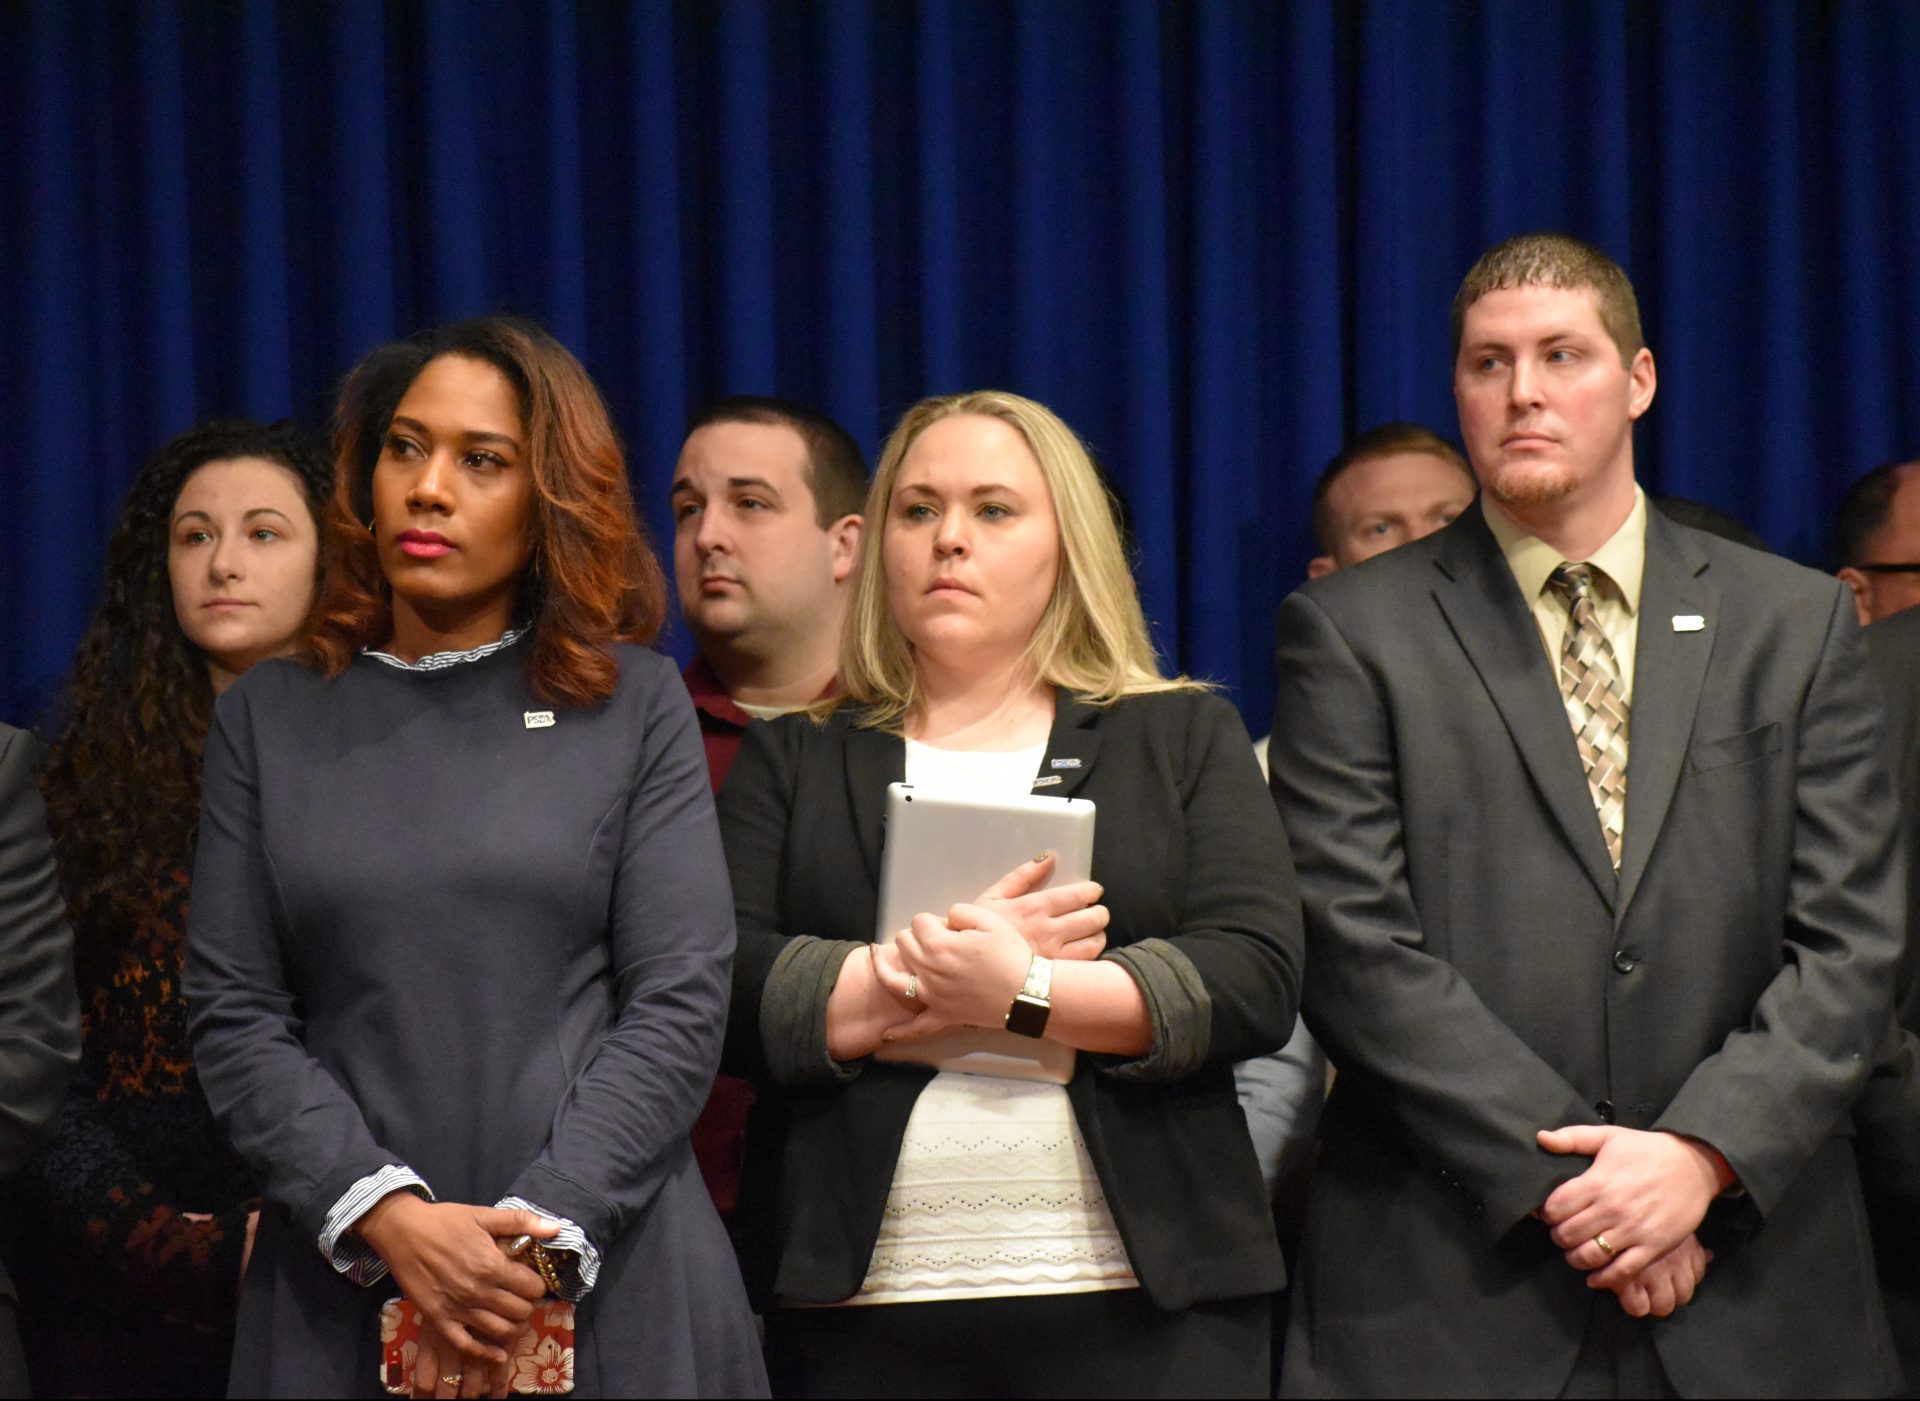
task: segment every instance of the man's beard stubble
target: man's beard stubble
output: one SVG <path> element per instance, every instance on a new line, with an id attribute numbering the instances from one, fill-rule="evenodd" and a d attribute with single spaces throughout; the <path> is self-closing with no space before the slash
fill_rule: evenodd
<path id="1" fill-rule="evenodd" d="M 1561 464 L 1532 467 L 1521 464 L 1504 464 L 1487 474 L 1483 481 L 1484 488 L 1502 505 L 1524 509 L 1551 505 L 1570 495 L 1579 484 L 1574 474 Z"/>

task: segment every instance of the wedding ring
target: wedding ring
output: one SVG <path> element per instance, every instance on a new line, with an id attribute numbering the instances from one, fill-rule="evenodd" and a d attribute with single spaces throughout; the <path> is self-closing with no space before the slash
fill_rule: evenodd
<path id="1" fill-rule="evenodd" d="M 1594 1236 L 1594 1243 L 1611 1259 L 1616 1253 L 1616 1247 L 1609 1243 L 1603 1233 Z"/>
<path id="2" fill-rule="evenodd" d="M 917 973 L 910 973 L 906 989 L 906 999 L 912 1001 L 918 1001 L 918 982 Z"/>
<path id="3" fill-rule="evenodd" d="M 458 1387 L 463 1381 L 463 1374 L 453 1374 L 451 1375 L 442 1375 L 439 1380 L 444 1385 Z"/>

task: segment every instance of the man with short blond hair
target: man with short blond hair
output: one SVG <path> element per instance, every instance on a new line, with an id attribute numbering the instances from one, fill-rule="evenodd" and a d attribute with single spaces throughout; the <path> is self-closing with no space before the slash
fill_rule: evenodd
<path id="1" fill-rule="evenodd" d="M 1880 715 L 1849 596 L 1833 579 L 1675 523 L 1650 508 L 1634 477 L 1632 425 L 1652 406 L 1657 381 L 1626 275 L 1600 251 L 1560 235 L 1532 235 L 1491 249 L 1468 274 L 1454 308 L 1454 394 L 1481 504 L 1429 538 L 1305 586 L 1281 606 L 1272 774 L 1298 865 L 1310 946 L 1303 1015 L 1340 1070 L 1327 1111 L 1285 1357 L 1285 1395 L 1887 1395 L 1901 1385 L 1874 1280 L 1848 1111 L 1896 1035 L 1889 996 L 1903 935 L 1894 796 L 1881 755 Z"/>
<path id="2" fill-rule="evenodd" d="M 1309 563 L 1309 577 L 1318 578 L 1422 538 L 1452 521 L 1471 503 L 1477 487 L 1467 462 L 1450 443 L 1422 424 L 1392 421 L 1357 434 L 1327 466 L 1315 484 L 1311 517 L 1321 553 Z"/>

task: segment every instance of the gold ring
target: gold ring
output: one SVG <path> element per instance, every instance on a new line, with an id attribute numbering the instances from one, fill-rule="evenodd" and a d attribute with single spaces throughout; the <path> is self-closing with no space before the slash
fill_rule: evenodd
<path id="1" fill-rule="evenodd" d="M 918 993 L 918 984 L 917 973 L 910 973 L 906 991 L 906 1000 L 915 1001 L 919 1000 Z"/>
<path id="2" fill-rule="evenodd" d="M 463 1382 L 463 1374 L 454 1374 L 452 1375 L 442 1375 L 439 1380 L 442 1384 L 457 1387 Z"/>
<path id="3" fill-rule="evenodd" d="M 1594 1242 L 1603 1252 L 1607 1257 L 1612 1258 L 1616 1253 L 1616 1248 L 1607 1241 L 1603 1233 L 1594 1236 Z"/>

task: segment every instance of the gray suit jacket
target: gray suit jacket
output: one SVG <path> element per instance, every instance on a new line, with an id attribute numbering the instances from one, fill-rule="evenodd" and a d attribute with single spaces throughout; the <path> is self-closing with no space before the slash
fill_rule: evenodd
<path id="1" fill-rule="evenodd" d="M 1746 1191 L 1714 1205 L 1703 1232 L 1718 1255 L 1694 1303 L 1650 1327 L 1669 1376 L 1682 1393 L 1881 1394 L 1899 1384 L 1875 1289 L 1847 1112 L 1885 1042 L 1901 924 L 1893 791 L 1881 761 L 1881 719 L 1850 604 L 1836 581 L 1650 515 L 1639 627 L 1623 867 L 1613 874 L 1550 664 L 1519 590 L 1478 509 L 1442 532 L 1296 592 L 1279 611 L 1272 777 L 1297 858 L 1310 941 L 1304 1015 L 1338 1067 L 1300 1263 L 1283 1388 L 1290 1394 L 1555 1394 L 1570 1375 L 1592 1308 L 1616 1306 L 1587 1288 L 1529 1213 L 1589 1161 L 1543 1153 L 1534 1131 L 1579 1121 L 1676 1130 L 1717 1146 Z"/>
<path id="2" fill-rule="evenodd" d="M 12 1175 L 24 1166 L 63 1101 L 69 1076 L 80 1058 L 79 1018 L 73 971 L 73 940 L 59 888 L 43 803 L 35 782 L 39 747 L 29 734 L 0 724 L 0 1175 Z M 0 1267 L 0 1294 L 12 1297 L 12 1282 Z"/>

